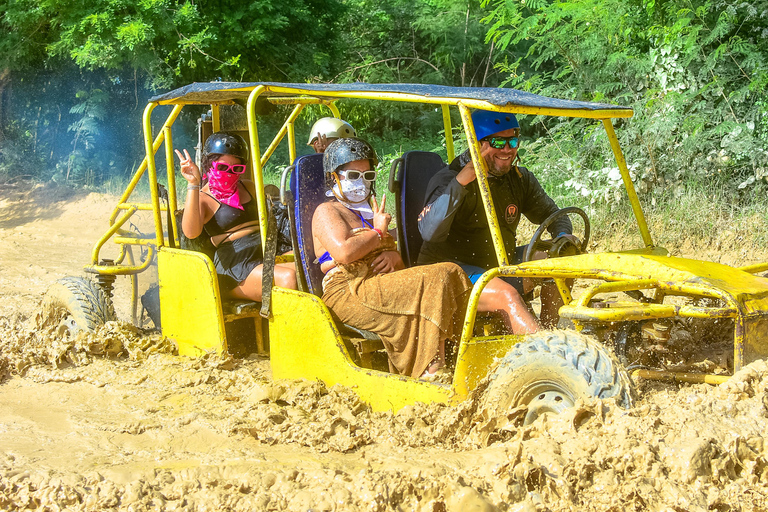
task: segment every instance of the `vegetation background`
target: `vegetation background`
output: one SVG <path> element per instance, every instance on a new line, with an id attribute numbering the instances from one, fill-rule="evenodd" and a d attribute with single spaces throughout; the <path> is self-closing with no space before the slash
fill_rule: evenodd
<path id="1" fill-rule="evenodd" d="M 734 238 L 765 247 L 768 237 L 768 0 L 739 1 L 711 0 L 315 0 L 275 1 L 83 0 L 77 3 L 46 0 L 0 0 L 0 184 L 22 179 L 57 182 L 119 193 L 142 159 L 141 112 L 149 96 L 195 81 L 370 82 L 415 82 L 462 86 L 511 87 L 551 96 L 632 106 L 636 116 L 618 123 L 617 131 L 651 223 L 676 228 L 706 243 L 723 230 L 732 230 Z M 599 235 L 626 233 L 629 240 L 637 229 L 613 221 L 631 215 L 602 125 L 593 121 L 521 116 L 524 138 L 520 154 L 560 204 L 587 207 Z M 439 112 L 430 107 L 404 108 L 361 103 L 341 113 L 381 151 L 384 169 L 401 150 L 444 148 Z M 195 145 L 195 123 L 202 110 L 184 114 L 182 130 L 174 133 L 177 147 Z M 298 136 L 307 136 L 313 115 L 303 116 Z M 667 229 L 655 235 L 664 244 Z"/>

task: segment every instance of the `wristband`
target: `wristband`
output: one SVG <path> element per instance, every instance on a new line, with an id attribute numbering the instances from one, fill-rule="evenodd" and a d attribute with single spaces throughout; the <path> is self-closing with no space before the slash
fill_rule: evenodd
<path id="1" fill-rule="evenodd" d="M 188 185 L 187 190 L 200 190 L 201 188 L 201 186 L 199 185 Z"/>
<path id="2" fill-rule="evenodd" d="M 377 228 L 373 228 L 373 232 L 374 230 L 377 234 L 380 241 L 383 237 L 383 234 L 381 230 Z"/>

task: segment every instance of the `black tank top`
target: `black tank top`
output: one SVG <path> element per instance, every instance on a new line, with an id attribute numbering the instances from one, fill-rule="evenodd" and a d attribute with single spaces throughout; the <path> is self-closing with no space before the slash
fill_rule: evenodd
<path id="1" fill-rule="evenodd" d="M 244 223 L 259 220 L 257 204 L 255 199 L 251 197 L 249 201 L 245 203 L 241 203 L 244 209 L 244 211 L 220 202 L 214 198 L 219 203 L 219 207 L 216 211 L 213 216 L 204 226 L 207 233 L 211 237 L 227 233 L 233 228 Z"/>

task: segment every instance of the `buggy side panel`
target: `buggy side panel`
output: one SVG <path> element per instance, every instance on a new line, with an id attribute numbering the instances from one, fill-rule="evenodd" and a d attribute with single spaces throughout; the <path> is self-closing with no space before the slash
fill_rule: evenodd
<path id="1" fill-rule="evenodd" d="M 162 334 L 176 342 L 180 356 L 199 356 L 210 351 L 221 353 L 227 351 L 220 292 L 213 263 L 207 256 L 199 252 L 161 247 L 158 252 L 158 271 L 162 325 Z"/>
<path id="2" fill-rule="evenodd" d="M 376 411 L 398 410 L 405 406 L 419 402 L 456 402 L 456 396 L 449 386 L 432 384 L 408 377 L 359 367 L 354 364 L 328 309 L 321 299 L 311 294 L 280 288 L 273 288 L 273 317 L 269 320 L 270 338 L 270 359 L 273 377 L 277 379 L 318 379 L 330 386 L 339 384 L 355 389 L 356 393 Z"/>

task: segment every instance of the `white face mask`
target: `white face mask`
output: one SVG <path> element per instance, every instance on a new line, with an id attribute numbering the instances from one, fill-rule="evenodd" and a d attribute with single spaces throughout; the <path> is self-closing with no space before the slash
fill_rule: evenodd
<path id="1" fill-rule="evenodd" d="M 365 201 L 368 197 L 371 189 L 371 183 L 361 177 L 356 180 L 343 179 L 339 181 L 341 185 L 341 194 L 339 192 L 337 183 L 334 188 L 339 195 L 346 198 L 350 203 L 357 203 Z"/>
<path id="2" fill-rule="evenodd" d="M 367 200 L 371 190 L 371 182 L 367 181 L 361 177 L 356 180 L 352 180 L 342 179 L 333 186 L 333 191 L 326 191 L 328 197 L 335 197 L 348 208 L 352 210 L 360 212 L 364 218 L 369 219 L 373 217 L 373 212 Z M 344 200 L 338 199 L 340 197 L 346 198 Z M 341 185 L 341 190 L 339 190 L 339 182 Z"/>

